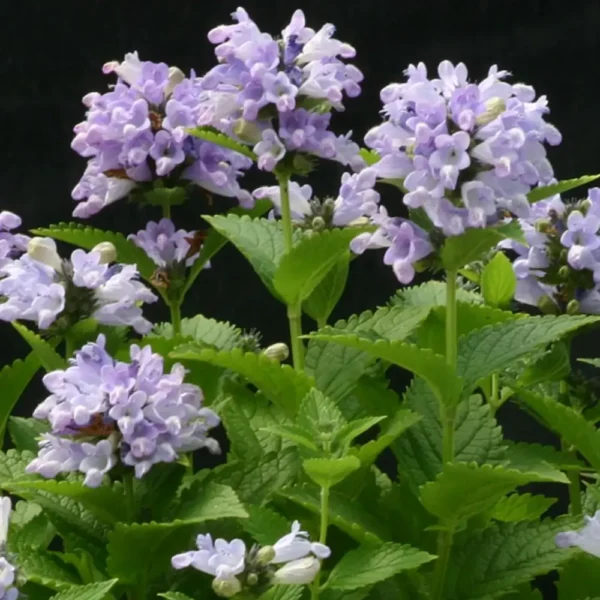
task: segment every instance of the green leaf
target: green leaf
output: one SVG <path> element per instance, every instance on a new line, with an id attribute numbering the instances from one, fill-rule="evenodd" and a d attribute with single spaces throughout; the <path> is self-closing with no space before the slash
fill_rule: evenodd
<path id="1" fill-rule="evenodd" d="M 482 294 L 486 303 L 492 306 L 501 308 L 509 305 L 513 298 L 516 288 L 516 277 L 511 262 L 502 252 L 498 252 L 493 258 L 485 267 L 481 275 L 481 284 Z"/>
<path id="2" fill-rule="evenodd" d="M 550 316 L 523 318 L 489 326 L 473 332 L 458 341 L 458 373 L 464 380 L 465 390 L 469 391 L 476 387 L 480 380 L 503 370 L 513 364 L 515 360 L 524 356 L 539 347 L 556 341 L 565 335 L 587 325 L 597 322 L 597 317 L 563 315 L 558 317 Z"/>
<path id="3" fill-rule="evenodd" d="M 550 465 L 555 469 L 566 471 L 573 471 L 578 472 L 586 468 L 585 463 L 567 452 L 558 451 L 552 446 L 537 444 L 515 443 L 509 441 L 506 456 L 511 464 L 520 465 L 520 469 L 524 466 L 529 469 L 533 465 L 543 463 Z"/>
<path id="4" fill-rule="evenodd" d="M 303 373 L 296 372 L 288 365 L 282 365 L 265 356 L 249 352 L 245 353 L 239 349 L 218 352 L 208 349 L 204 349 L 193 344 L 178 346 L 169 356 L 179 360 L 199 361 L 230 369 L 243 376 L 251 383 L 264 393 L 266 397 L 292 415 L 297 411 L 301 400 L 311 388 L 312 380 Z"/>
<path id="5" fill-rule="evenodd" d="M 403 571 L 415 569 L 424 564 L 432 561 L 437 557 L 410 546 L 393 543 L 387 543 L 378 547 L 366 546 L 347 552 L 336 565 L 332 571 L 325 585 L 335 589 L 346 589 L 351 590 L 371 585 L 387 579 Z"/>
<path id="6" fill-rule="evenodd" d="M 144 279 L 149 280 L 156 269 L 156 265 L 147 255 L 144 250 L 137 246 L 120 233 L 105 231 L 76 223 L 66 223 L 62 222 L 47 228 L 39 228 L 31 231 L 36 235 L 48 237 L 90 250 L 101 242 L 110 242 L 115 246 L 117 253 L 117 262 L 125 264 L 135 264 L 140 274 Z"/>
<path id="7" fill-rule="evenodd" d="M 456 523 L 490 509 L 504 496 L 519 486 L 532 482 L 551 481 L 569 483 L 568 478 L 558 471 L 549 476 L 545 473 L 525 472 L 500 466 L 455 463 L 446 464 L 434 482 L 429 482 L 421 487 L 421 502 L 432 514 L 450 523 Z"/>
<path id="8" fill-rule="evenodd" d="M 569 191 L 578 187 L 586 185 L 600 178 L 600 174 L 595 175 L 587 175 L 572 179 L 560 181 L 550 185 L 532 189 L 527 195 L 529 202 L 533 203 L 550 197 L 559 194 Z"/>
<path id="9" fill-rule="evenodd" d="M 390 528 L 384 521 L 380 521 L 370 506 L 363 505 L 354 498 L 350 498 L 344 494 L 331 490 L 329 496 L 329 515 L 330 523 L 360 543 L 373 544 L 389 540 L 391 536 Z M 316 515 L 321 515 L 320 490 L 312 484 L 303 484 L 283 488 L 278 491 L 278 495 L 297 504 Z"/>
<path id="10" fill-rule="evenodd" d="M 305 459 L 303 462 L 303 468 L 310 478 L 320 487 L 329 488 L 334 486 L 341 482 L 354 472 L 360 468 L 361 464 L 359 459 L 353 456 L 347 456 L 342 458 L 323 458 Z"/>
<path id="11" fill-rule="evenodd" d="M 75 586 L 56 595 L 52 596 L 51 600 L 105 600 L 113 587 L 118 583 L 117 579 L 113 579 L 107 581 L 80 586 Z"/>
<path id="12" fill-rule="evenodd" d="M 349 422 L 339 430 L 334 437 L 333 444 L 347 449 L 355 438 L 366 432 L 386 418 L 385 416 L 380 417 L 367 417 Z M 411 420 L 408 412 L 412 417 L 413 413 L 401 409 L 401 414 L 396 416 L 394 430 L 401 430 L 395 437 L 411 425 L 406 423 Z"/>
<path id="13" fill-rule="evenodd" d="M 388 361 L 412 372 L 426 380 L 433 390 L 436 396 L 442 403 L 450 405 L 457 403 L 462 387 L 462 381 L 456 377 L 454 370 L 447 365 L 444 357 L 433 353 L 429 350 L 399 341 L 391 342 L 385 339 L 373 340 L 359 335 L 329 334 L 319 332 L 310 336 L 313 339 L 328 341 L 360 350 L 368 353 L 375 357 Z"/>
<path id="14" fill-rule="evenodd" d="M 37 356 L 43 368 L 48 372 L 56 370 L 61 370 L 66 368 L 66 361 L 55 351 L 53 346 L 48 342 L 44 340 L 37 334 L 19 323 L 14 322 L 13 326 L 30 346 L 33 351 Z"/>
<path id="15" fill-rule="evenodd" d="M 281 222 L 264 219 L 252 219 L 247 216 L 227 215 L 229 216 L 216 215 L 203 217 L 218 232 L 230 241 L 250 263 L 265 285 L 276 298 L 277 294 L 272 284 L 280 261 L 285 252 L 285 247 Z M 297 230 L 294 237 L 298 241 L 303 235 Z"/>
<path id="16" fill-rule="evenodd" d="M 301 427 L 294 425 L 274 425 L 264 428 L 264 431 L 277 435 L 296 444 L 314 452 L 319 452 L 319 449 L 306 430 Z"/>
<path id="17" fill-rule="evenodd" d="M 518 379 L 519 384 L 527 387 L 536 385 L 548 381 L 560 381 L 566 378 L 569 374 L 571 370 L 570 349 L 568 343 L 562 341 L 555 344 L 537 360 L 527 366 L 520 375 Z"/>
<path id="18" fill-rule="evenodd" d="M 446 587 L 443 598 L 450 600 L 479 600 L 483 598 L 496 598 L 530 581 L 536 576 L 549 572 L 570 559 L 576 553 L 571 550 L 557 548 L 554 539 L 559 532 L 574 528 L 571 519 L 558 519 L 540 522 L 534 521 L 519 523 L 499 523 L 477 532 L 469 532 L 456 536 L 446 581 Z"/>
<path id="19" fill-rule="evenodd" d="M 600 571 L 598 568 L 598 558 L 591 555 L 581 554 L 576 556 L 565 565 L 561 571 L 559 579 L 556 584 L 558 595 L 558 600 L 583 600 L 587 598 L 592 598 L 597 595 L 600 588 Z"/>
<path id="20" fill-rule="evenodd" d="M 225 518 L 247 518 L 248 514 L 236 494 L 230 487 L 211 482 L 207 483 L 198 481 L 182 494 L 181 503 L 173 516 L 175 520 L 194 524 Z"/>
<path id="21" fill-rule="evenodd" d="M 13 526 L 8 537 L 8 544 L 10 553 L 23 554 L 30 551 L 33 548 L 45 550 L 56 535 L 56 531 L 44 514 L 37 514 L 26 523 L 19 527 Z"/>
<path id="22" fill-rule="evenodd" d="M 272 545 L 279 539 L 290 532 L 290 524 L 288 520 L 279 513 L 269 507 L 250 505 L 247 508 L 248 514 L 248 518 L 242 521 L 242 525 L 255 541 L 264 546 L 268 545 Z"/>
<path id="23" fill-rule="evenodd" d="M 10 437 L 16 449 L 20 451 L 26 450 L 35 453 L 38 451 L 38 440 L 42 434 L 48 431 L 48 424 L 37 419 L 10 416 L 8 424 L 8 428 Z"/>
<path id="24" fill-rule="evenodd" d="M 56 591 L 61 591 L 81 582 L 75 572 L 70 566 L 66 564 L 61 553 L 55 552 L 51 552 L 41 549 L 36 549 L 30 548 L 19 557 L 19 566 L 25 579 L 39 584 Z"/>
<path id="25" fill-rule="evenodd" d="M 469 263 L 479 260 L 483 254 L 493 248 L 504 239 L 511 238 L 518 235 L 519 231 L 519 225 L 511 224 L 498 227 L 478 228 L 467 229 L 464 233 L 458 236 L 453 236 L 446 239 L 441 251 L 441 258 L 443 265 L 446 270 L 455 272 Z"/>
<path id="26" fill-rule="evenodd" d="M 317 322 L 326 322 L 340 299 L 346 286 L 349 270 L 350 256 L 349 253 L 340 257 L 332 268 L 303 303 L 303 311 Z"/>
<path id="27" fill-rule="evenodd" d="M 577 361 L 587 364 L 589 364 L 596 367 L 600 368 L 600 358 L 593 359 L 581 358 Z"/>
<path id="28" fill-rule="evenodd" d="M 298 585 L 281 585 L 279 586 L 274 586 L 261 595 L 258 600 L 300 600 L 306 587 Z"/>
<path id="29" fill-rule="evenodd" d="M 412 306 L 446 306 L 446 284 L 438 281 L 431 281 L 420 285 L 404 288 L 397 291 L 395 296 L 390 300 L 391 304 L 405 307 Z M 466 304 L 482 304 L 483 298 L 477 293 L 459 288 L 457 290 L 457 301 Z"/>
<path id="30" fill-rule="evenodd" d="M 159 596 L 166 599 L 167 600 L 193 600 L 192 598 L 186 595 L 179 592 L 168 592 L 164 593 L 161 593 L 157 595 Z"/>
<path id="31" fill-rule="evenodd" d="M 125 500 L 124 492 L 120 484 L 103 485 L 97 488 L 89 488 L 83 484 L 83 477 L 78 480 L 70 480 L 62 481 L 37 479 L 30 481 L 3 482 L 2 487 L 15 494 L 25 497 L 39 491 L 65 498 L 71 498 L 79 503 L 102 521 L 109 523 L 114 523 L 118 521 L 127 521 L 129 517 Z"/>
<path id="32" fill-rule="evenodd" d="M 309 342 L 305 360 L 307 373 L 314 376 L 316 386 L 333 400 L 338 401 L 347 396 L 355 387 L 367 368 L 376 359 L 359 349 L 312 338 Z M 408 308 L 398 307 L 381 308 L 375 312 L 368 311 L 357 316 L 353 316 L 347 321 L 338 321 L 334 326 L 321 329 L 318 334 L 333 335 L 345 335 L 349 333 L 362 333 L 366 336 L 384 337 L 389 340 L 404 340 L 417 329 L 429 314 L 429 307 L 417 307 Z"/>
<path id="33" fill-rule="evenodd" d="M 537 414 L 549 428 L 558 434 L 566 443 L 575 447 L 582 454 L 595 470 L 600 471 L 600 430 L 572 408 L 559 403 L 554 398 L 547 398 L 526 390 L 518 389 L 518 398 Z"/>
<path id="34" fill-rule="evenodd" d="M 512 494 L 501 499 L 493 508 L 491 515 L 493 519 L 504 522 L 514 522 L 529 521 L 539 519 L 553 505 L 557 502 L 557 498 L 550 498 L 540 495 L 527 494 Z"/>
<path id="35" fill-rule="evenodd" d="M 370 166 L 377 163 L 380 159 L 380 155 L 374 150 L 363 148 L 361 148 L 359 152 L 360 157 L 364 160 L 367 166 Z"/>
<path id="36" fill-rule="evenodd" d="M 312 435 L 315 440 L 320 441 L 321 436 L 325 435 L 329 440 L 332 433 L 337 431 L 346 425 L 346 421 L 342 415 L 339 409 L 331 399 L 318 390 L 313 387 L 303 400 L 300 408 L 297 425 Z"/>
<path id="37" fill-rule="evenodd" d="M 4 432 L 6 428 L 9 417 L 24 391 L 35 374 L 41 366 L 39 359 L 36 353 L 32 352 L 23 360 L 18 359 L 10 365 L 5 365 L 0 371 L 0 388 L 2 391 L 2 400 L 0 403 L 0 448 L 4 439 Z"/>
<path id="38" fill-rule="evenodd" d="M 349 255 L 349 243 L 362 231 L 354 228 L 344 228 L 323 231 L 319 233 L 314 232 L 310 235 L 306 235 L 287 253 L 282 257 L 274 276 L 273 285 L 280 298 L 288 305 L 296 305 L 306 300 L 334 267 L 339 260 Z"/>
<path id="39" fill-rule="evenodd" d="M 199 315 L 189 318 L 184 318 L 181 322 L 180 338 L 189 338 L 196 342 L 203 345 L 212 347 L 218 350 L 231 350 L 236 347 L 240 340 L 241 334 L 241 330 L 228 322 L 222 322 Z M 155 326 L 154 331 L 148 337 L 158 336 L 170 340 L 174 338 L 173 333 L 173 326 L 169 323 L 162 323 Z"/>
<path id="40" fill-rule="evenodd" d="M 220 132 L 215 128 L 208 126 L 200 126 L 202 127 L 191 128 L 187 130 L 192 136 L 199 138 L 203 140 L 239 153 L 256 162 L 257 157 L 248 146 Z"/>
<path id="41" fill-rule="evenodd" d="M 183 204 L 187 197 L 186 189 L 182 187 L 164 187 L 162 180 L 159 179 L 154 182 L 154 188 L 144 192 L 143 196 L 145 201 L 150 205 L 154 206 L 158 206 L 164 209 L 169 207 Z"/>

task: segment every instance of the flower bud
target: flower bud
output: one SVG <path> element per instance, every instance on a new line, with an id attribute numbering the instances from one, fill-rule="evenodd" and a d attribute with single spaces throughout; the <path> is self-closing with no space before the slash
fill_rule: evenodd
<path id="1" fill-rule="evenodd" d="M 259 127 L 254 123 L 243 119 L 239 119 L 234 123 L 233 130 L 234 135 L 243 142 L 251 144 L 256 144 L 262 140 L 262 133 Z"/>
<path id="2" fill-rule="evenodd" d="M 333 214 L 335 210 L 335 200 L 331 198 L 328 198 L 323 201 L 322 209 L 323 207 L 323 213 L 328 216 L 334 215 Z"/>
<path id="3" fill-rule="evenodd" d="M 117 252 L 115 246 L 110 242 L 101 242 L 95 246 L 92 250 L 92 252 L 96 252 L 100 254 L 100 264 L 108 264 L 116 261 L 117 256 Z"/>
<path id="4" fill-rule="evenodd" d="M 34 237 L 29 242 L 27 248 L 27 254 L 34 260 L 50 267 L 57 271 L 60 271 L 62 267 L 62 262 L 56 248 L 56 244 L 54 240 L 49 238 Z"/>
<path id="5" fill-rule="evenodd" d="M 558 274 L 560 278 L 565 280 L 569 277 L 570 271 L 569 266 L 565 265 L 558 270 Z"/>
<path id="6" fill-rule="evenodd" d="M 275 549 L 271 546 L 264 546 L 258 550 L 256 557 L 257 564 L 262 565 L 266 565 L 270 563 L 274 559 L 276 554 Z"/>
<path id="7" fill-rule="evenodd" d="M 535 230 L 541 233 L 547 233 L 552 227 L 552 226 L 551 222 L 547 219 L 541 219 L 535 222 Z"/>
<path id="8" fill-rule="evenodd" d="M 575 315 L 579 313 L 580 311 L 580 303 L 576 300 L 571 300 L 567 305 L 566 310 L 567 314 L 571 315 Z"/>
<path id="9" fill-rule="evenodd" d="M 249 573 L 246 578 L 246 583 L 250 586 L 254 586 L 258 583 L 259 579 L 258 575 L 255 573 Z"/>
<path id="10" fill-rule="evenodd" d="M 557 314 L 557 306 L 551 298 L 547 296 L 543 296 L 538 303 L 538 309 L 545 314 Z"/>
<path id="11" fill-rule="evenodd" d="M 364 216 L 355 219 L 349 223 L 348 222 L 348 226 L 353 227 L 361 227 L 366 226 L 370 224 L 370 222 L 368 218 Z"/>
<path id="12" fill-rule="evenodd" d="M 322 217 L 318 216 L 312 219 L 311 225 L 313 230 L 317 231 L 321 231 L 325 229 L 326 227 L 326 223 L 325 221 Z"/>
<path id="13" fill-rule="evenodd" d="M 240 592 L 242 588 L 240 581 L 236 577 L 232 577 L 227 579 L 214 579 L 212 583 L 213 590 L 217 596 L 225 598 L 230 598 L 234 596 Z"/>
<path id="14" fill-rule="evenodd" d="M 592 204 L 591 200 L 588 198 L 582 202 L 580 206 L 581 210 L 584 214 L 587 214 L 587 211 L 591 208 Z"/>
<path id="15" fill-rule="evenodd" d="M 278 584 L 284 584 L 301 585 L 310 584 L 314 579 L 320 569 L 320 561 L 312 556 L 300 559 L 291 561 L 286 564 L 275 572 L 273 578 L 273 583 Z"/>
<path id="16" fill-rule="evenodd" d="M 179 68 L 175 67 L 170 67 L 168 74 L 168 82 L 166 86 L 164 92 L 166 98 L 171 95 L 175 87 L 185 79 L 185 75 Z"/>
<path id="17" fill-rule="evenodd" d="M 277 343 L 271 345 L 264 350 L 262 354 L 275 361 L 281 362 L 285 360 L 289 357 L 289 350 L 288 346 L 284 343 Z"/>
<path id="18" fill-rule="evenodd" d="M 568 257 L 568 251 L 569 250 L 565 249 L 561 251 L 559 257 L 561 261 L 562 262 L 567 261 Z"/>
<path id="19" fill-rule="evenodd" d="M 483 126 L 489 123 L 495 119 L 506 110 L 506 104 L 504 100 L 498 97 L 495 97 L 485 102 L 486 111 L 477 117 L 476 121 L 479 126 Z"/>

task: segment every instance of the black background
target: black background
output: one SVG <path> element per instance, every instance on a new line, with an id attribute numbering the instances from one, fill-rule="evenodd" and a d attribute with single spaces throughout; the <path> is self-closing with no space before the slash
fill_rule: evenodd
<path id="1" fill-rule="evenodd" d="M 379 118 L 379 90 L 389 82 L 401 80 L 404 68 L 411 62 L 425 61 L 432 73 L 442 59 L 465 62 L 473 80 L 482 78 L 494 62 L 550 98 L 551 120 L 564 134 L 563 144 L 549 153 L 559 179 L 600 171 L 598 136 L 598 78 L 600 3 L 596 0 L 345 0 L 298 0 L 294 3 L 280 0 L 247 0 L 243 5 L 263 30 L 276 34 L 288 21 L 295 7 L 304 9 L 309 25 L 318 29 L 325 21 L 337 24 L 337 37 L 357 47 L 356 65 L 365 73 L 364 91 L 358 99 L 346 101 L 347 111 L 334 118 L 339 133 L 352 129 L 357 142 Z M 101 74 L 102 64 L 137 49 L 142 59 L 177 65 L 186 72 L 193 67 L 200 75 L 214 64 L 213 48 L 206 40 L 207 30 L 226 21 L 237 5 L 234 1 L 181 0 L 169 2 L 112 0 L 64 0 L 60 2 L 2 0 L 0 15 L 1 115 L 0 207 L 20 213 L 27 228 L 69 220 L 74 204 L 69 195 L 85 167 L 85 161 L 70 149 L 73 126 L 85 117 L 80 97 L 91 91 L 103 92 L 114 79 Z M 184 310 L 187 315 L 198 313 L 263 331 L 265 344 L 288 339 L 284 308 L 269 296 L 245 261 L 231 248 L 225 248 L 214 260 L 212 269 L 203 273 Z M 348 287 L 334 317 L 343 317 L 385 303 L 398 286 L 390 269 L 381 264 L 381 254 L 372 251 L 354 262 Z M 160 214 L 140 211 L 136 206 L 119 201 L 89 221 L 92 225 L 132 233 Z M 499 414 L 508 437 L 529 441 L 546 441 L 551 439 L 521 413 L 508 407 Z M 205 207 L 202 194 L 174 212 L 174 221 L 187 229 L 198 227 Z M 336 194 L 341 169 L 329 166 L 310 178 L 317 195 Z M 1 363 L 25 355 L 26 349 L 8 326 L 2 326 Z M 399 215 L 403 210 L 399 196 L 391 189 L 381 191 L 386 205 Z M 33 389 L 18 410 L 26 415 L 42 392 Z M 270 181 L 264 173 L 246 178 L 248 190 Z M 594 356 L 595 345 L 591 339 L 578 343 L 579 354 Z M 155 320 L 167 318 L 162 308 L 154 308 L 151 314 Z"/>

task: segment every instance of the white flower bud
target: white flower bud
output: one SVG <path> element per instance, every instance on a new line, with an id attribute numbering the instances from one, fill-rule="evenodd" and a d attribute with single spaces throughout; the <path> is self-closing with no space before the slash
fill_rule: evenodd
<path id="1" fill-rule="evenodd" d="M 496 97 L 492 98 L 485 103 L 486 111 L 477 117 L 476 121 L 479 126 L 483 126 L 489 123 L 495 119 L 506 110 L 506 103 L 502 98 Z"/>
<path id="2" fill-rule="evenodd" d="M 271 546 L 264 546 L 257 551 L 256 560 L 259 565 L 266 565 L 270 563 L 275 557 L 275 549 Z"/>
<path id="3" fill-rule="evenodd" d="M 213 590 L 217 596 L 225 598 L 230 598 L 237 594 L 241 591 L 242 587 L 240 581 L 235 577 L 224 579 L 214 579 L 212 583 Z"/>
<path id="4" fill-rule="evenodd" d="M 27 254 L 34 260 L 50 267 L 57 271 L 62 270 L 62 262 L 56 248 L 56 244 L 54 240 L 50 238 L 33 237 L 29 242 L 27 248 Z"/>
<path id="5" fill-rule="evenodd" d="M 10 498 L 5 496 L 0 499 L 0 549 L 5 548 L 6 544 L 10 518 L 12 507 Z"/>
<path id="6" fill-rule="evenodd" d="M 238 119 L 234 124 L 233 131 L 234 135 L 242 141 L 251 144 L 256 144 L 262 140 L 262 130 L 255 124 L 253 122 L 242 119 Z"/>
<path id="7" fill-rule="evenodd" d="M 175 87 L 185 79 L 185 75 L 179 68 L 175 67 L 169 67 L 168 81 L 167 85 L 164 91 L 165 97 L 169 97 L 173 92 Z"/>
<path id="8" fill-rule="evenodd" d="M 100 255 L 100 260 L 101 264 L 108 264 L 116 261 L 117 255 L 117 251 L 114 245 L 110 242 L 101 242 L 95 246 L 92 250 L 92 252 L 98 252 Z"/>
<path id="9" fill-rule="evenodd" d="M 271 345 L 264 350 L 262 354 L 275 361 L 281 362 L 285 360 L 289 357 L 289 350 L 288 346 L 284 343 L 277 343 Z"/>
<path id="10" fill-rule="evenodd" d="M 273 577 L 273 583 L 278 584 L 304 585 L 312 582 L 320 569 L 320 561 L 312 556 L 292 561 L 287 563 L 282 567 L 276 571 Z"/>

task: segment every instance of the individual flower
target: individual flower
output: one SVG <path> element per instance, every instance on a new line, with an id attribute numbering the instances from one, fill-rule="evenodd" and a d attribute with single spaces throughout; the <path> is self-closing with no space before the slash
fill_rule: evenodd
<path id="1" fill-rule="evenodd" d="M 344 60 L 355 57 L 355 48 L 334 38 L 335 26 L 326 23 L 318 32 L 306 26 L 304 13 L 298 9 L 293 15 L 290 23 L 277 39 L 261 31 L 242 7 L 232 14 L 235 24 L 218 26 L 209 32 L 208 40 L 216 45 L 215 54 L 219 63 L 197 82 L 201 91 L 202 107 L 198 114 L 197 125 L 214 127 L 254 147 L 259 168 L 272 172 L 290 151 L 312 154 L 360 169 L 364 164 L 359 155 L 359 147 L 346 136 L 338 136 L 329 129 L 332 109 L 343 110 L 343 98 L 358 96 L 363 75 L 355 66 L 347 64 Z"/>
<path id="2" fill-rule="evenodd" d="M 522 303 L 541 307 L 544 311 L 557 312 L 600 314 L 600 188 L 591 188 L 588 193 L 588 198 L 582 202 L 576 201 L 564 203 L 558 196 L 532 204 L 530 217 L 519 220 L 526 243 L 506 242 L 501 245 L 514 251 L 517 255 L 513 262 L 513 267 L 517 280 L 515 299 Z"/>
<path id="3" fill-rule="evenodd" d="M 19 216 L 9 211 L 0 211 L 0 268 L 27 250 L 27 245 L 30 239 L 27 235 L 15 233 L 11 231 L 20 227 L 22 222 Z"/>
<path id="4" fill-rule="evenodd" d="M 236 198 L 245 206 L 251 201 L 251 196 L 241 188 L 238 181 L 242 171 L 251 165 L 251 161 L 244 156 L 200 140 L 188 134 L 187 128 L 195 126 L 200 112 L 200 90 L 192 73 L 190 80 L 177 68 L 140 60 L 136 52 L 126 54 L 124 62 L 114 61 L 106 64 L 103 70 L 105 74 L 116 73 L 118 82 L 106 94 L 90 93 L 82 101 L 87 108 L 86 119 L 74 127 L 75 136 L 71 145 L 74 150 L 89 160 L 83 176 L 72 192 L 72 196 L 78 203 L 73 215 L 83 218 L 87 218 L 138 189 L 142 192 L 151 190 L 157 182 L 163 187 L 184 186 L 191 182 L 217 194 Z"/>
<path id="5" fill-rule="evenodd" d="M 16 586 L 16 567 L 12 564 L 13 560 L 7 556 L 7 551 L 6 549 L 9 525 L 12 508 L 11 498 L 5 497 L 0 498 L 0 600 L 17 600 L 20 594 Z"/>
<path id="6" fill-rule="evenodd" d="M 176 570 L 191 566 L 198 570 L 214 577 L 213 589 L 220 597 L 231 597 L 243 590 L 247 586 L 255 586 L 260 583 L 275 584 L 310 584 L 320 569 L 320 560 L 330 557 L 330 550 L 326 545 L 310 541 L 307 532 L 301 531 L 300 522 L 294 521 L 291 532 L 278 540 L 273 546 L 253 546 L 249 551 L 242 540 L 236 538 L 230 542 L 220 539 L 213 541 L 210 535 L 199 535 L 196 540 L 197 550 L 176 555 L 172 559 L 172 565 Z"/>
<path id="7" fill-rule="evenodd" d="M 185 369 L 179 364 L 174 365 L 169 373 L 164 372 L 163 358 L 148 347 L 130 346 L 130 362 L 115 361 L 106 351 L 104 335 L 100 335 L 96 342 L 87 344 L 71 358 L 67 369 L 51 372 L 44 376 L 43 382 L 50 394 L 34 411 L 34 417 L 49 422 L 50 432 L 42 435 L 38 456 L 26 467 L 28 473 L 37 473 L 46 478 L 53 478 L 62 473 L 79 472 L 85 475 L 84 484 L 90 487 L 99 487 L 105 475 L 119 463 L 134 468 L 136 478 L 141 478 L 157 463 L 175 461 L 182 454 L 206 447 L 211 453 L 220 451 L 217 442 L 209 436 L 209 430 L 218 425 L 219 419 L 213 411 L 202 406 L 203 392 L 196 386 L 184 383 Z"/>
<path id="8" fill-rule="evenodd" d="M 556 545 L 560 548 L 577 547 L 586 552 L 600 558 L 600 511 L 597 511 L 593 517 L 584 516 L 585 526 L 579 531 L 570 531 L 559 533 L 556 537 Z"/>
<path id="9" fill-rule="evenodd" d="M 403 201 L 410 209 L 423 209 L 434 227 L 447 236 L 460 235 L 466 228 L 485 227 L 495 223 L 506 213 L 528 218 L 530 209 L 526 194 L 534 187 L 551 183 L 554 173 L 546 155 L 545 144 L 556 145 L 562 140 L 559 132 L 543 118 L 549 112 L 545 96 L 535 99 L 534 89 L 523 84 L 509 84 L 503 80 L 510 74 L 491 66 L 486 78 L 479 83 L 470 83 L 466 66 L 443 61 L 438 68 L 438 78 L 429 78 L 424 64 L 409 65 L 406 82 L 390 84 L 381 91 L 385 121 L 368 132 L 365 141 L 382 158 L 373 167 L 381 179 L 401 179 L 407 191 Z"/>
<path id="10" fill-rule="evenodd" d="M 4 300 L 0 305 L 0 321 L 28 320 L 36 322 L 40 329 L 47 329 L 52 326 L 67 328 L 86 318 L 93 317 L 101 324 L 131 326 L 139 333 L 147 333 L 153 325 L 144 318 L 140 304 L 153 302 L 158 299 L 138 279 L 138 272 L 134 265 L 107 264 L 106 260 L 116 257 L 115 249 L 101 243 L 89 253 L 77 248 L 68 260 L 62 260 L 58 254 L 54 240 L 47 238 L 34 238 L 29 241 L 27 254 L 0 267 L 0 296 Z"/>

